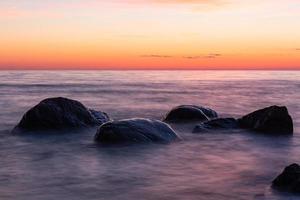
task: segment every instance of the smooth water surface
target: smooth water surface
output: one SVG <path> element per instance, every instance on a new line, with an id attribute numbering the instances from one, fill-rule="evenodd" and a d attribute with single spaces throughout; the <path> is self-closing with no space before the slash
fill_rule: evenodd
<path id="1" fill-rule="evenodd" d="M 271 182 L 285 166 L 294 162 L 300 163 L 300 71 L 295 71 L 0 71 L 0 158 L 1 162 L 0 173 L 0 199 L 16 200 L 91 199 L 115 200 L 138 199 L 156 200 L 163 199 L 201 199 L 205 200 L 240 199 L 299 199 L 300 197 L 274 191 L 269 187 Z M 184 141 L 166 145 L 143 145 L 102 147 L 94 143 L 93 138 L 96 128 L 75 132 L 53 135 L 38 134 L 34 135 L 12 135 L 9 131 L 18 123 L 24 112 L 46 97 L 64 96 L 78 100 L 91 108 L 107 112 L 114 119 L 141 117 L 160 119 L 173 107 L 182 104 L 191 104 L 207 106 L 213 108 L 222 116 L 238 117 L 260 108 L 275 104 L 287 106 L 294 120 L 295 132 L 293 137 L 272 137 L 239 130 L 233 131 L 218 131 L 201 134 L 192 134 L 193 125 L 173 126 Z"/>

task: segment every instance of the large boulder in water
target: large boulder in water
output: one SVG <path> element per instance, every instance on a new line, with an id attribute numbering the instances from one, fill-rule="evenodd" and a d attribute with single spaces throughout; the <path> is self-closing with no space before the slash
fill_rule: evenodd
<path id="1" fill-rule="evenodd" d="M 170 126 L 163 122 L 157 120 L 153 120 L 140 118 L 133 119 L 128 119 L 116 121 L 111 121 L 104 124 L 100 126 L 95 136 L 95 140 L 101 143 L 113 144 L 118 143 L 169 143 L 175 140 L 179 139 L 179 137 Z"/>
<path id="2" fill-rule="evenodd" d="M 274 180 L 273 180 L 272 184 L 273 188 L 280 190 L 285 191 L 300 193 L 300 166 L 297 164 L 293 164 L 291 165 L 286 167 L 282 173 Z"/>
<path id="3" fill-rule="evenodd" d="M 202 107 L 193 105 L 182 105 L 172 109 L 165 117 L 163 120 L 163 121 L 170 122 L 181 122 L 200 121 L 205 121 L 209 120 L 213 118 L 217 118 L 218 117 L 217 113 L 213 110 L 209 108 Z"/>
<path id="4" fill-rule="evenodd" d="M 197 133 L 209 130 L 220 129 L 232 129 L 239 128 L 238 122 L 236 119 L 232 118 L 216 118 L 218 119 L 214 119 L 200 123 L 201 124 L 196 125 L 193 131 L 193 133 Z"/>
<path id="5" fill-rule="evenodd" d="M 289 115 L 288 110 L 285 106 L 272 106 L 265 108 L 251 113 L 239 119 L 239 124 L 242 128 L 246 128 L 261 132 L 276 134 L 292 134 L 293 132 L 293 122 L 291 116 Z"/>
<path id="6" fill-rule="evenodd" d="M 49 98 L 42 101 L 38 104 L 25 113 L 19 124 L 15 127 L 14 131 L 18 130 L 25 131 L 48 130 L 55 130 L 69 128 L 79 128 L 91 126 L 100 125 L 105 122 L 109 121 L 109 116 L 105 113 L 87 109 L 83 104 L 78 101 L 60 97 L 55 98 Z"/>

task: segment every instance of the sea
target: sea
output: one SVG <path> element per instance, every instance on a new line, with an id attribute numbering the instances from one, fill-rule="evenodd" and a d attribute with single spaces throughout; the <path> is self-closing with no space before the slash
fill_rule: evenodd
<path id="1" fill-rule="evenodd" d="M 174 70 L 166 71 L 162 70 L 112 71 L 73 70 L 61 71 L 17 71 L 0 71 L 0 200 L 51 200 L 55 199 L 76 200 L 133 200 L 137 199 L 152 200 L 246 200 L 250 199 L 267 200 L 289 200 L 300 199 L 300 196 L 273 190 L 270 183 L 287 165 L 300 162 L 300 71 L 258 71 L 252 70 L 236 71 Z M 106 112 L 114 120 L 133 118 L 140 118 L 160 119 L 175 106 L 186 104 L 198 105 L 211 108 L 218 112 L 221 117 L 240 117 L 258 109 L 273 105 L 286 105 L 294 123 L 294 136 L 271 136 L 244 130 L 218 130 L 200 133 L 192 133 L 194 125 L 171 125 L 183 141 L 166 144 L 145 144 L 101 146 L 94 142 L 94 137 L 97 127 L 54 134 L 37 133 L 28 135 L 24 134 L 18 135 L 10 133 L 14 126 L 18 123 L 25 112 L 45 98 L 60 96 L 78 100 L 88 107 L 97 110 Z"/>

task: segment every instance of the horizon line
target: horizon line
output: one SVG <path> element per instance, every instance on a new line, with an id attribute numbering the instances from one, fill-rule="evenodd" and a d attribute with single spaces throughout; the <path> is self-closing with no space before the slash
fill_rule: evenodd
<path id="1" fill-rule="evenodd" d="M 300 71 L 300 67 L 296 67 L 298 68 L 286 68 L 288 69 L 280 68 L 265 68 L 267 69 L 261 68 L 198 68 L 200 69 L 194 68 L 144 68 L 95 68 L 85 68 L 87 69 L 81 68 L 40 68 L 42 69 L 34 68 L 15 68 L 11 69 L 7 68 L 0 68 L 0 71 Z"/>

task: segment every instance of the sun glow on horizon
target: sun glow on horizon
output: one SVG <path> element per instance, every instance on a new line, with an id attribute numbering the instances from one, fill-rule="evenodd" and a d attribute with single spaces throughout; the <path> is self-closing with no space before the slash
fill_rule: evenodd
<path id="1" fill-rule="evenodd" d="M 90 69 L 192 69 L 300 69 L 300 2 L 293 0 L 282 1 L 276 0 L 248 0 L 244 1 L 232 0 L 177 0 L 173 1 L 165 0 L 115 0 L 111 1 L 81 0 L 56 0 L 50 1 L 22 0 L 0 1 L 0 69 Z"/>

